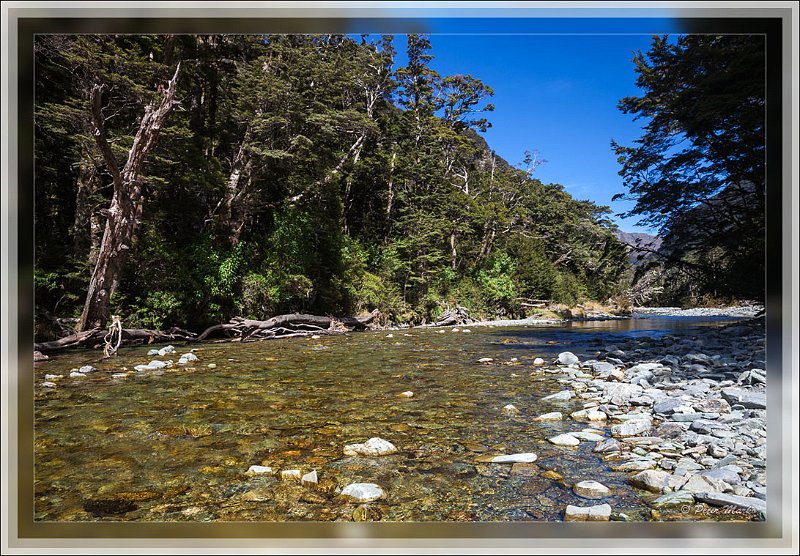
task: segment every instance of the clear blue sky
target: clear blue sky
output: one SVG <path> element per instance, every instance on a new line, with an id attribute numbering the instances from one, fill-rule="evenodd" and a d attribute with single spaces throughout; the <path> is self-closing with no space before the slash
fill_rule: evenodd
<path id="1" fill-rule="evenodd" d="M 636 226 L 637 218 L 620 219 L 615 214 L 632 208 L 633 202 L 623 201 L 611 202 L 612 195 L 626 191 L 618 172 L 619 166 L 609 144 L 612 138 L 624 145 L 630 145 L 641 133 L 642 120 L 635 122 L 617 109 L 617 102 L 626 95 L 639 95 L 632 58 L 635 49 L 648 50 L 652 35 L 462 35 L 430 34 L 433 58 L 430 66 L 443 75 L 470 74 L 493 88 L 495 111 L 486 115 L 494 126 L 483 135 L 492 149 L 514 166 L 523 160 L 525 150 L 535 150 L 547 161 L 533 175 L 546 183 L 561 183 L 574 198 L 586 199 L 611 207 L 614 212 L 613 219 L 622 230 L 654 233 L 652 229 Z M 398 65 L 405 65 L 406 36 L 399 35 L 395 38 Z"/>

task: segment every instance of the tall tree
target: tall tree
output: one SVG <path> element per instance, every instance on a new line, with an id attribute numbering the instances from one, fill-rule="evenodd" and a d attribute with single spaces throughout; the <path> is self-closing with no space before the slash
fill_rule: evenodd
<path id="1" fill-rule="evenodd" d="M 107 87 L 101 83 L 94 84 L 91 93 L 91 130 L 113 182 L 113 194 L 109 208 L 105 210 L 106 224 L 97 259 L 78 326 L 78 330 L 84 330 L 103 325 L 110 317 L 110 298 L 118 288 L 122 272 L 131 247 L 138 221 L 142 216 L 143 201 L 141 176 L 146 159 L 155 143 L 167 117 L 175 104 L 175 95 L 180 67 L 178 62 L 174 75 L 165 85 L 160 85 L 158 90 L 164 94 L 146 106 L 124 165 L 120 170 L 106 132 L 106 116 L 103 111 L 103 94 Z"/>
<path id="2" fill-rule="evenodd" d="M 763 36 L 733 35 L 689 35 L 676 38 L 655 37 L 648 53 L 638 52 L 634 57 L 638 85 L 644 92 L 643 96 L 623 98 L 618 105 L 622 111 L 647 120 L 643 135 L 630 147 L 611 142 L 622 166 L 620 173 L 628 190 L 627 197 L 637 202 L 628 214 L 642 216 L 645 223 L 658 227 L 665 240 L 661 251 L 669 256 L 668 263 L 692 268 L 705 290 L 732 295 L 764 298 L 765 121 L 765 40 Z"/>

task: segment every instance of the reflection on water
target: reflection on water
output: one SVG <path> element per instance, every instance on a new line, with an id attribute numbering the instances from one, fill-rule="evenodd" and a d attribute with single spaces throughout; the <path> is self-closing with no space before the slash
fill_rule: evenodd
<path id="1" fill-rule="evenodd" d="M 626 484 L 626 474 L 612 472 L 591 450 L 591 441 L 576 449 L 552 446 L 545 438 L 586 426 L 576 422 L 536 422 L 531 418 L 549 411 L 568 413 L 582 408 L 580 401 L 544 402 L 540 398 L 563 389 L 558 375 L 532 373 L 531 360 L 569 349 L 583 358 L 594 356 L 594 349 L 624 336 L 662 334 L 680 327 L 714 324 L 706 320 L 653 318 L 516 329 L 473 327 L 469 333 L 428 329 L 363 333 L 251 343 L 211 343 L 177 346 L 178 353 L 164 357 L 146 356 L 148 347 L 125 349 L 116 358 L 100 361 L 96 352 L 72 352 L 37 366 L 35 410 L 35 507 L 37 520 L 244 521 L 333 520 L 452 521 L 560 520 L 566 504 L 587 505 L 569 487 L 582 479 L 600 480 L 613 491 L 607 503 L 637 520 L 648 515 L 639 495 Z M 399 450 L 396 454 L 372 458 L 343 456 L 342 446 L 376 436 L 391 441 Z M 378 483 L 387 493 L 386 498 L 363 507 L 343 499 L 335 491 L 352 482 Z M 189 366 L 134 373 L 125 378 L 110 377 L 153 359 L 175 360 L 192 347 L 200 359 Z M 535 452 L 539 459 L 533 464 L 504 465 L 481 463 L 482 455 Z M 316 488 L 279 480 L 281 469 L 317 470 L 320 482 Z M 71 369 L 90 363 L 99 370 L 83 378 L 68 378 Z M 271 466 L 278 476 L 246 474 L 249 465 Z M 65 374 L 55 389 L 41 387 L 45 374 Z M 500 410 L 512 402 L 521 412 L 509 418 Z M 491 364 L 477 363 L 481 357 L 495 358 Z M 399 395 L 412 390 L 413 398 Z"/>

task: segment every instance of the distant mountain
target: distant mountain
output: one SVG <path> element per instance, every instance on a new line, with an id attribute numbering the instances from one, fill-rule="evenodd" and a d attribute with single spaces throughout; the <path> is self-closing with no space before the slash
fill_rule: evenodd
<path id="1" fill-rule="evenodd" d="M 643 233 L 618 231 L 614 234 L 620 242 L 632 247 L 629 257 L 632 264 L 637 265 L 641 264 L 652 258 L 654 255 L 653 251 L 658 251 L 662 243 L 661 237 Z"/>

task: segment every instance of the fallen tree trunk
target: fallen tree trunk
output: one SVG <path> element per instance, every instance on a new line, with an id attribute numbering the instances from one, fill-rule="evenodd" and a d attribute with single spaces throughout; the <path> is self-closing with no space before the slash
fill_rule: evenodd
<path id="1" fill-rule="evenodd" d="M 230 322 L 211 326 L 193 340 L 198 341 L 204 340 L 214 333 L 221 331 L 234 334 L 243 340 L 253 337 L 261 337 L 265 338 L 292 334 L 296 335 L 300 330 L 307 333 L 350 330 L 362 330 L 372 323 L 380 313 L 376 310 L 366 317 L 341 317 L 321 316 L 297 313 L 281 315 L 262 321 L 235 317 Z"/>
<path id="2" fill-rule="evenodd" d="M 468 313 L 466 308 L 460 306 L 455 309 L 449 311 L 444 314 L 435 322 L 430 325 L 432 326 L 448 326 L 469 324 L 475 322 L 475 320 Z"/>
<path id="3" fill-rule="evenodd" d="M 108 333 L 108 329 L 94 328 L 93 329 L 76 333 L 54 341 L 38 343 L 34 344 L 34 350 L 43 353 L 49 353 L 72 347 L 96 348 L 105 345 L 105 337 Z M 160 331 L 144 329 L 122 329 L 121 334 L 121 345 L 127 346 L 174 341 L 186 341 L 194 338 L 195 334 L 178 328 L 173 328 L 166 331 Z"/>

